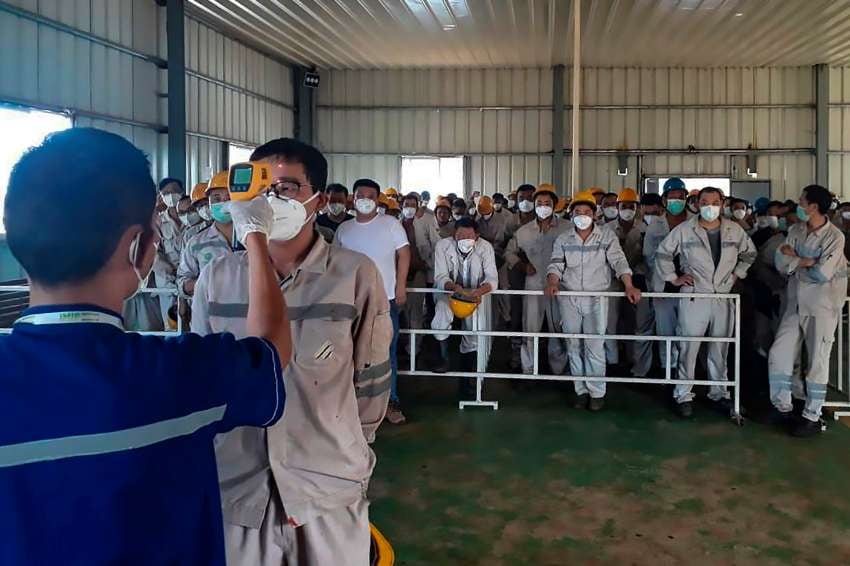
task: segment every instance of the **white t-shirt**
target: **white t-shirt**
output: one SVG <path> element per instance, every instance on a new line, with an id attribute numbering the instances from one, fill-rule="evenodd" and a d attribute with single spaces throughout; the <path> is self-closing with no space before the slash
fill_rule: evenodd
<path id="1" fill-rule="evenodd" d="M 370 221 L 362 223 L 356 220 L 345 222 L 338 227 L 335 236 L 335 242 L 344 248 L 359 252 L 370 258 L 376 265 L 382 277 L 389 301 L 395 299 L 396 277 L 396 251 L 409 244 L 405 231 L 400 222 L 391 216 L 377 215 Z"/>

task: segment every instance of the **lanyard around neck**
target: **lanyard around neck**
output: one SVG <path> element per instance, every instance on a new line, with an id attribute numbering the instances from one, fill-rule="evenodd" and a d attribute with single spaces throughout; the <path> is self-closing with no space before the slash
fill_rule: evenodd
<path id="1" fill-rule="evenodd" d="M 39 313 L 24 316 L 16 320 L 15 324 L 49 325 L 66 324 L 109 324 L 123 331 L 124 329 L 121 319 L 117 316 L 95 311 L 61 311 L 59 312 Z"/>

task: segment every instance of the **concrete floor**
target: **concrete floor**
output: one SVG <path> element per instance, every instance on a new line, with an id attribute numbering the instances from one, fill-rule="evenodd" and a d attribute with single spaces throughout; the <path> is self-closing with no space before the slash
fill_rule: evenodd
<path id="1" fill-rule="evenodd" d="M 850 564 L 850 429 L 832 421 L 828 432 L 812 440 L 796 440 L 752 419 L 741 428 L 699 404 L 694 421 L 680 421 L 669 412 L 662 388 L 611 386 L 606 412 L 597 414 L 573 410 L 571 387 L 537 383 L 532 391 L 517 392 L 504 382 L 489 382 L 486 397 L 501 401 L 500 409 L 457 409 L 454 379 L 439 381 L 403 377 L 402 397 L 409 423 L 401 427 L 381 426 L 375 446 L 379 461 L 371 487 L 372 519 L 393 544 L 399 565 L 638 564 Z"/>

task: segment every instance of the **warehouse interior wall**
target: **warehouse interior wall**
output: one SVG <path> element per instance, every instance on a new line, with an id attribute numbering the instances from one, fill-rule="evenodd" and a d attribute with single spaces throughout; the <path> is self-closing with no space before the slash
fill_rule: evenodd
<path id="1" fill-rule="evenodd" d="M 124 136 L 148 155 L 155 180 L 167 175 L 167 71 L 156 63 L 167 59 L 164 9 L 153 0 L 1 0 L 0 5 L 0 103 L 68 112 L 76 125 L 96 127 Z M 270 138 L 293 134 L 293 97 L 291 68 L 187 16 L 185 35 L 186 58 L 187 188 L 225 167 L 227 142 L 254 147 Z M 22 276 L 0 236 L 0 281 Z M 22 17 L 3 9 L 4 5 L 36 16 Z M 85 36 L 90 35 L 112 43 L 108 46 Z M 76 35 L 63 27 L 83 33 Z"/>
<path id="2" fill-rule="evenodd" d="M 810 67 L 739 68 L 586 68 L 582 72 L 580 187 L 599 186 L 614 189 L 640 185 L 641 176 L 678 174 L 746 178 L 745 156 L 740 154 L 750 146 L 764 152 L 756 154 L 758 179 L 770 179 L 775 198 L 796 197 L 801 187 L 814 181 L 815 113 L 814 69 Z M 553 73 L 552 69 L 420 69 L 416 70 L 344 70 L 323 72 L 317 105 L 318 143 L 330 158 L 330 179 L 349 184 L 360 176 L 371 176 L 385 185 L 399 185 L 401 155 L 468 155 L 470 190 L 480 189 L 486 194 L 510 191 L 522 182 L 539 183 L 552 181 Z M 563 178 L 569 180 L 572 74 L 568 68 L 564 74 L 564 138 L 567 142 Z M 641 152 L 627 158 L 629 175 L 619 176 L 616 151 Z M 722 154 L 722 150 L 736 150 L 734 157 Z M 570 186 L 558 189 L 570 193 Z M 689 145 L 696 151 L 685 153 Z"/>

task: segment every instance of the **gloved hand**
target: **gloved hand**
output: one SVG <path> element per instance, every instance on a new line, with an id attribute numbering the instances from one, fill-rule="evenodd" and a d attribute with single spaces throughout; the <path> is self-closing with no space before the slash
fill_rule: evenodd
<path id="1" fill-rule="evenodd" d="M 248 234 L 255 232 L 262 233 L 268 237 L 273 227 L 274 214 L 271 206 L 264 195 L 262 195 L 249 201 L 230 201 L 230 211 L 236 236 L 240 243 L 245 244 L 245 239 Z"/>

